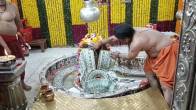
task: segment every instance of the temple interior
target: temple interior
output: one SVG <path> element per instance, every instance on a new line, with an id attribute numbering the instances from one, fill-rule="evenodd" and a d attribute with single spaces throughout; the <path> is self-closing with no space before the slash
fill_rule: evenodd
<path id="1" fill-rule="evenodd" d="M 196 110 L 196 78 L 195 74 L 196 62 L 196 0 L 0 0 L 0 110 Z"/>

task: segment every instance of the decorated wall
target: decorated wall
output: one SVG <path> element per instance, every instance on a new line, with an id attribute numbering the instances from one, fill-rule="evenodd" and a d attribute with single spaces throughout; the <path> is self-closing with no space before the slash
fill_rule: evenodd
<path id="1" fill-rule="evenodd" d="M 112 35 L 112 31 L 113 27 L 121 23 L 126 22 L 130 24 L 135 27 L 142 27 L 150 23 L 157 23 L 157 29 L 161 31 L 175 31 L 176 25 L 175 14 L 178 8 L 179 0 L 134 0 L 130 3 L 122 3 L 121 0 L 106 0 L 107 2 L 100 6 L 101 14 L 100 19 L 96 22 L 91 23 L 87 24 L 81 21 L 79 16 L 80 10 L 83 6 L 83 0 L 10 0 L 17 4 L 22 18 L 26 18 L 28 21 L 28 25 L 33 27 L 35 29 L 40 29 L 44 37 L 48 39 L 48 43 L 51 47 L 58 46 L 63 46 L 76 44 L 86 33 L 91 32 L 95 32 L 100 34 L 107 38 L 108 36 Z"/>

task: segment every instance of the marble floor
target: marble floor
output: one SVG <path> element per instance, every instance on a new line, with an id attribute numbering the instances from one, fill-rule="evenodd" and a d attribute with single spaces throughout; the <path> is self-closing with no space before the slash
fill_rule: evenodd
<path id="1" fill-rule="evenodd" d="M 30 54 L 27 58 L 26 56 L 27 63 L 26 68 L 26 72 L 25 81 L 27 84 L 32 86 L 32 90 L 27 92 L 25 92 L 27 99 L 29 103 L 29 106 L 30 108 L 34 100 L 34 98 L 38 92 L 40 84 L 39 78 L 39 74 L 43 68 L 45 66 L 52 61 L 60 57 L 64 56 L 68 57 L 73 55 L 76 54 L 77 50 L 77 48 L 49 48 L 44 52 L 42 54 L 41 50 L 31 50 Z M 128 48 L 126 46 L 122 46 L 120 47 L 116 47 L 112 48 L 112 51 L 119 51 L 123 53 L 127 53 L 128 52 Z M 138 55 L 138 57 L 143 56 L 145 56 L 145 54 L 146 53 L 142 52 Z"/>

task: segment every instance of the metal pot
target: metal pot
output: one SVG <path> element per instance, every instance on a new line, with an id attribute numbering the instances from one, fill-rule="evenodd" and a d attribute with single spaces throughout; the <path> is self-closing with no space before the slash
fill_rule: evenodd
<path id="1" fill-rule="evenodd" d="M 52 89 L 48 89 L 45 94 L 45 100 L 46 102 L 50 102 L 54 100 L 54 93 Z"/>
<path id="2" fill-rule="evenodd" d="M 88 23 L 89 22 L 97 21 L 100 15 L 100 11 L 98 7 L 96 7 L 96 5 L 94 1 L 92 0 L 84 0 L 85 7 L 80 10 L 80 16 L 81 20 Z"/>
<path id="3" fill-rule="evenodd" d="M 40 91 L 41 95 L 43 95 L 44 96 L 49 88 L 49 85 L 47 84 L 43 84 L 42 86 L 41 84 Z"/>

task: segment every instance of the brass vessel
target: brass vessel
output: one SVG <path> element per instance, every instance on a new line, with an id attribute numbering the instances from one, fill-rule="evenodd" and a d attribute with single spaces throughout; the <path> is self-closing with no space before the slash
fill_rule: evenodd
<path id="1" fill-rule="evenodd" d="M 49 88 L 49 85 L 47 84 L 43 84 L 42 86 L 41 84 L 40 91 L 41 95 L 43 95 L 43 97 Z"/>
<path id="2" fill-rule="evenodd" d="M 54 93 L 52 89 L 48 89 L 45 94 L 44 97 L 45 95 L 45 100 L 46 102 L 50 102 L 54 100 Z"/>

